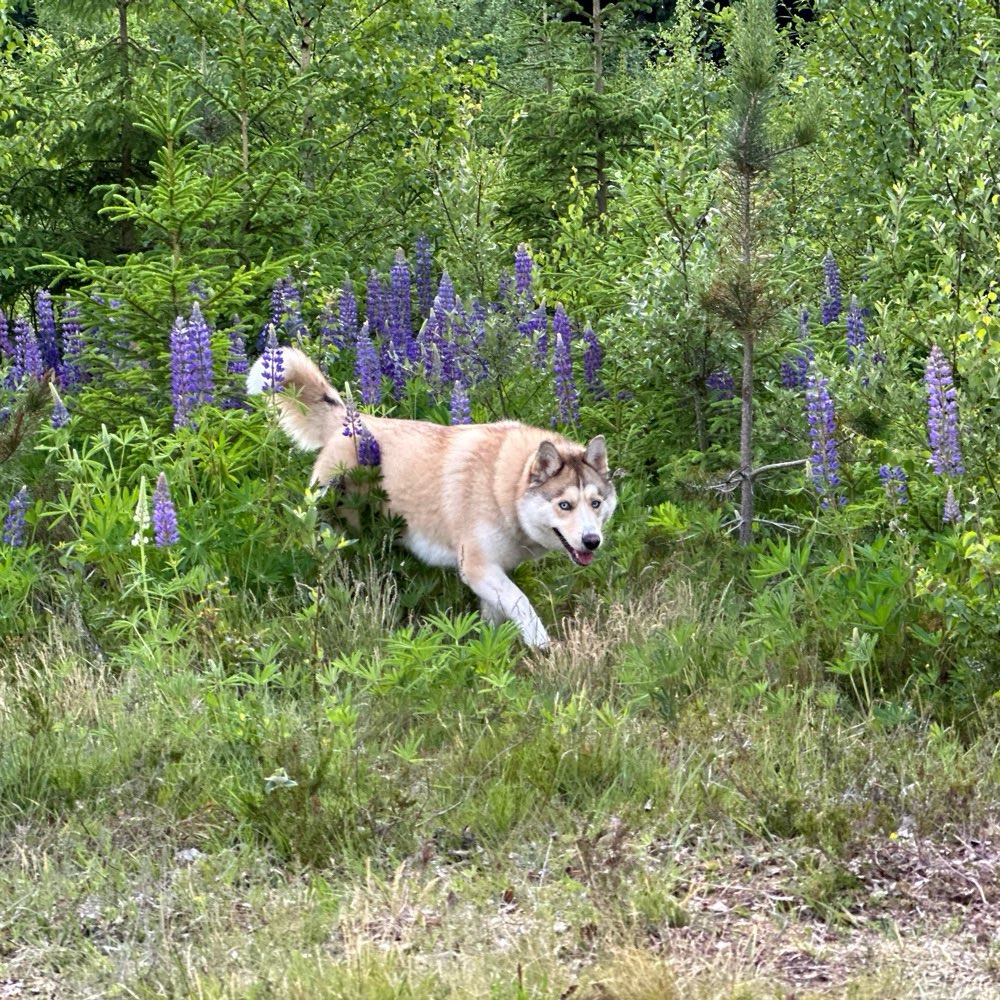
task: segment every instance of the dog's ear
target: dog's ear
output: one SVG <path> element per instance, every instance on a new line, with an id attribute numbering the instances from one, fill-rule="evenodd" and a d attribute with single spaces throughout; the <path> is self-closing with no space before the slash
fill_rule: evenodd
<path id="1" fill-rule="evenodd" d="M 603 476 L 607 477 L 609 473 L 605 439 L 603 435 L 598 435 L 591 439 L 587 445 L 584 458 L 585 462 L 593 468 Z"/>
<path id="2" fill-rule="evenodd" d="M 562 457 L 553 443 L 546 439 L 540 445 L 534 457 L 529 473 L 529 480 L 531 485 L 538 486 L 547 481 L 561 469 L 564 463 Z"/>

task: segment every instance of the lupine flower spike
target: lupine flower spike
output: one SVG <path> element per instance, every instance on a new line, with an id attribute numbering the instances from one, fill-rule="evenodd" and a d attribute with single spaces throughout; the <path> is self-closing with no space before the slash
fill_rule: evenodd
<path id="1" fill-rule="evenodd" d="M 450 403 L 450 423 L 454 425 L 471 423 L 470 403 L 467 391 L 460 381 L 456 380 L 453 385 Z"/>
<path id="2" fill-rule="evenodd" d="M 903 470 L 900 466 L 891 467 L 886 464 L 882 464 L 879 469 L 879 475 L 883 485 L 887 499 L 894 505 L 904 505 L 908 503 L 908 489 L 907 478 Z"/>
<path id="3" fill-rule="evenodd" d="M 36 295 L 37 336 L 43 364 L 46 369 L 58 372 L 61 366 L 61 355 L 56 327 L 54 311 L 50 293 L 45 289 L 40 289 Z"/>
<path id="4" fill-rule="evenodd" d="M 515 291 L 518 296 L 528 300 L 532 295 L 532 280 L 533 262 L 526 244 L 522 243 L 518 246 L 515 256 L 514 272 L 515 276 Z"/>
<path id="5" fill-rule="evenodd" d="M 268 336 L 272 329 L 276 331 L 281 327 L 284 313 L 284 294 L 285 278 L 278 278 L 272 288 L 270 302 L 270 311 L 269 318 L 261 329 L 257 341 L 257 350 L 262 354 L 266 348 Z"/>
<path id="6" fill-rule="evenodd" d="M 14 323 L 15 364 L 12 368 L 12 373 L 18 382 L 26 375 L 40 380 L 45 371 L 45 367 L 37 337 L 27 320 L 19 316 Z"/>
<path id="7" fill-rule="evenodd" d="M 455 312 L 457 306 L 454 288 L 452 281 L 446 269 L 442 274 L 438 287 L 436 299 L 436 303 L 445 315 Z"/>
<path id="8" fill-rule="evenodd" d="M 836 321 L 841 313 L 842 307 L 841 279 L 838 267 L 832 254 L 829 250 L 823 259 L 825 293 L 821 310 L 821 321 L 824 326 Z"/>
<path id="9" fill-rule="evenodd" d="M 62 388 L 69 389 L 87 380 L 84 364 L 85 345 L 79 320 L 79 309 L 70 302 L 62 309 L 61 328 L 63 351 L 62 363 L 59 372 L 59 378 Z"/>
<path id="10" fill-rule="evenodd" d="M 345 276 L 345 280 L 339 294 L 338 305 L 338 325 L 340 341 L 339 346 L 344 348 L 354 345 L 357 337 L 358 327 L 358 307 L 352 284 L 349 276 Z"/>
<path id="11" fill-rule="evenodd" d="M 5 313 L 0 309 L 0 354 L 5 355 L 11 358 L 15 357 L 15 349 L 9 335 L 9 324 Z"/>
<path id="12" fill-rule="evenodd" d="M 51 415 L 51 426 L 56 429 L 60 428 L 69 423 L 70 415 L 64 402 L 60 395 L 56 389 L 54 384 L 50 384 L 53 400 L 53 407 Z"/>
<path id="13" fill-rule="evenodd" d="M 416 361 L 415 344 L 412 332 L 412 302 L 410 269 L 403 250 L 399 247 L 396 251 L 390 275 L 390 308 L 389 320 L 390 336 L 399 359 L 403 362 Z"/>
<path id="14" fill-rule="evenodd" d="M 278 343 L 273 325 L 269 330 L 266 338 L 265 349 L 261 356 L 262 370 L 262 385 L 263 391 L 278 392 L 284 387 L 284 368 L 283 355 Z"/>
<path id="15" fill-rule="evenodd" d="M 810 367 L 814 358 L 814 352 L 809 341 L 809 313 L 804 309 L 799 316 L 798 344 L 788 351 L 780 367 L 782 385 L 787 389 L 800 390 L 805 388 Z"/>
<path id="16" fill-rule="evenodd" d="M 706 389 L 718 400 L 733 400 L 735 393 L 735 385 L 732 373 L 727 369 L 716 369 L 708 374 L 705 379 Z"/>
<path id="17" fill-rule="evenodd" d="M 242 385 L 249 368 L 244 339 L 240 326 L 239 318 L 234 315 L 232 328 L 228 332 L 229 349 L 226 367 L 226 371 L 230 387 Z M 222 402 L 222 409 L 241 409 L 244 404 L 239 395 L 227 395 Z"/>
<path id="18" fill-rule="evenodd" d="M 299 341 L 308 336 L 308 331 L 302 317 L 302 295 L 293 278 L 289 275 L 285 280 L 282 290 L 282 321 L 290 340 Z"/>
<path id="19" fill-rule="evenodd" d="M 597 400 L 606 397 L 607 393 L 600 376 L 600 371 L 602 363 L 602 350 L 596 334 L 588 323 L 583 335 L 584 349 L 583 361 L 584 365 L 584 380 L 590 394 Z"/>
<path id="20" fill-rule="evenodd" d="M 419 313 L 421 317 L 427 317 L 433 305 L 434 295 L 432 271 L 432 255 L 430 242 L 426 235 L 421 234 L 417 238 L 415 246 L 414 279 L 416 287 Z"/>
<path id="21" fill-rule="evenodd" d="M 188 347 L 187 324 L 179 315 L 173 323 L 170 334 L 170 353 L 171 391 L 174 414 L 174 428 L 185 426 L 189 420 L 189 414 L 193 408 L 192 401 L 196 393 L 196 385 L 193 373 L 193 364 Z"/>
<path id="22" fill-rule="evenodd" d="M 153 496 L 153 504 L 152 519 L 154 544 L 158 547 L 166 547 L 179 541 L 176 513 L 165 474 L 161 472 L 158 477 Z"/>
<path id="23" fill-rule="evenodd" d="M 357 451 L 359 466 L 374 467 L 380 465 L 380 449 L 377 441 L 364 424 L 359 413 L 349 401 L 346 406 L 343 435 L 354 438 Z"/>
<path id="24" fill-rule="evenodd" d="M 193 303 L 187 326 L 190 349 L 193 361 L 197 395 L 196 406 L 211 404 L 214 400 L 214 384 L 213 361 L 211 342 L 211 329 L 202 314 L 199 304 L 197 300 Z"/>
<path id="25" fill-rule="evenodd" d="M 828 493 L 832 493 L 842 505 L 846 499 L 836 495 L 836 489 L 840 485 L 839 470 L 835 436 L 836 426 L 833 402 L 828 389 L 828 380 L 814 374 L 809 378 L 806 389 L 807 417 L 811 442 L 811 472 L 815 488 L 821 497 L 821 507 L 826 508 L 829 504 Z"/>
<path id="26" fill-rule="evenodd" d="M 955 496 L 953 487 L 949 485 L 947 492 L 942 515 L 943 522 L 947 524 L 956 524 L 960 523 L 962 519 L 962 515 L 959 504 Z"/>
<path id="27" fill-rule="evenodd" d="M 964 470 L 960 449 L 957 395 L 953 381 L 951 367 L 941 349 L 935 344 L 931 349 L 926 366 L 925 381 L 928 393 L 928 432 L 932 464 L 937 475 L 959 476 Z"/>
<path id="28" fill-rule="evenodd" d="M 379 403 L 381 399 L 381 374 L 378 359 L 369 332 L 369 324 L 367 319 L 357 334 L 355 354 L 355 373 L 360 389 L 362 403 L 366 405 L 373 405 Z"/>
<path id="29" fill-rule="evenodd" d="M 3 542 L 13 547 L 20 547 L 24 544 L 25 522 L 25 516 L 30 503 L 30 498 L 27 487 L 23 485 L 9 502 L 7 514 L 5 518 L 3 536 Z"/>
<path id="30" fill-rule="evenodd" d="M 211 333 L 196 301 L 192 307 L 190 319 L 186 322 L 180 317 L 175 320 L 170 335 L 170 362 L 172 395 L 175 428 L 189 424 L 192 412 L 200 406 L 214 402 L 214 380 L 212 368 Z"/>
<path id="31" fill-rule="evenodd" d="M 556 397 L 559 409 L 559 420 L 565 424 L 577 424 L 579 417 L 579 398 L 573 375 L 571 349 L 571 339 L 572 335 L 569 320 L 561 304 L 557 304 L 552 323 L 554 338 L 554 346 L 553 369 L 555 377 Z"/>
<path id="32" fill-rule="evenodd" d="M 864 347 L 867 341 L 867 337 L 862 310 L 856 297 L 852 295 L 846 318 L 846 334 L 848 361 L 852 365 L 857 366 L 864 359 Z"/>
<path id="33" fill-rule="evenodd" d="M 387 320 L 388 312 L 385 289 L 380 277 L 373 268 L 369 274 L 366 290 L 366 314 L 370 336 L 373 341 L 384 335 L 387 329 Z"/>

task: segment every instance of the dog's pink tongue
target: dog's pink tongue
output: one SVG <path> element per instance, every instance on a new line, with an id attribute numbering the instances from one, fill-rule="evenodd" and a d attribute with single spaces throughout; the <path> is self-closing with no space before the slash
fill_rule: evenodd
<path id="1" fill-rule="evenodd" d="M 594 557 L 594 552 L 583 550 L 574 550 L 574 554 L 577 562 L 581 565 L 589 565 L 592 561 Z"/>

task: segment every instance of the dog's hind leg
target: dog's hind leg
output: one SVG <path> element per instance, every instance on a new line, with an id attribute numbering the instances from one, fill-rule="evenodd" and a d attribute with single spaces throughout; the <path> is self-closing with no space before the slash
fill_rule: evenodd
<path id="1" fill-rule="evenodd" d="M 463 555 L 459 569 L 461 578 L 481 600 L 484 617 L 493 623 L 509 619 L 517 625 L 525 642 L 532 647 L 547 648 L 550 644 L 546 629 L 526 596 L 506 574 L 501 567 L 470 555 L 466 551 Z"/>

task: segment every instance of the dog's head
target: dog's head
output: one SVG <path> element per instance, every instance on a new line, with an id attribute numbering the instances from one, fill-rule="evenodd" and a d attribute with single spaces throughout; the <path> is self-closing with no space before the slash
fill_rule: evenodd
<path id="1" fill-rule="evenodd" d="M 609 476 L 604 436 L 592 438 L 585 449 L 560 447 L 548 440 L 542 442 L 534 456 L 529 468 L 527 488 L 518 505 L 522 526 L 531 539 L 547 549 L 564 548 L 575 563 L 586 566 L 591 562 L 603 538 L 602 529 L 616 506 L 616 492 Z"/>

